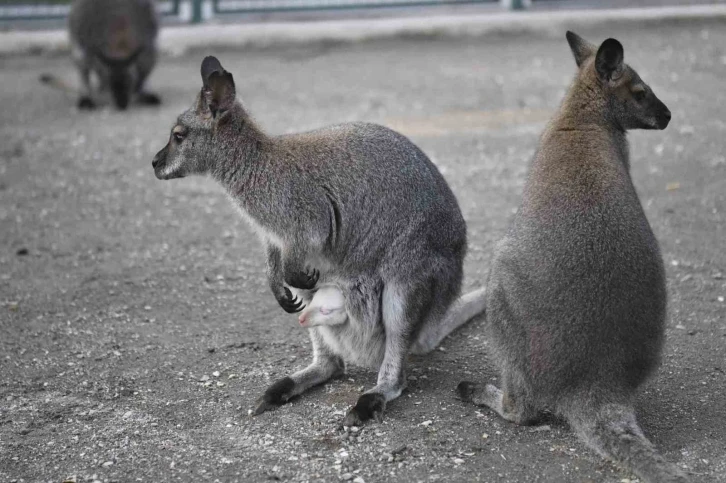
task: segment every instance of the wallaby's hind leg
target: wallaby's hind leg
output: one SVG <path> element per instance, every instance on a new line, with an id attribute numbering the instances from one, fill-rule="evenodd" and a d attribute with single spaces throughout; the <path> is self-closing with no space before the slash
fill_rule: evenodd
<path id="1" fill-rule="evenodd" d="M 438 316 L 428 318 L 421 329 L 414 343 L 411 348 L 411 353 L 418 355 L 425 354 L 436 348 L 447 336 L 479 314 L 484 312 L 486 301 L 486 293 L 484 287 L 463 295 L 453 302 L 442 318 Z"/>
<path id="2" fill-rule="evenodd" d="M 95 109 L 96 104 L 91 95 L 90 74 L 90 69 L 87 64 L 79 62 L 79 70 L 82 87 L 82 92 L 77 104 L 79 109 Z"/>
<path id="3" fill-rule="evenodd" d="M 72 48 L 72 58 L 78 69 L 81 83 L 81 93 L 77 105 L 79 109 L 93 109 L 97 106 L 92 97 L 92 92 L 90 78 L 90 62 L 86 55 L 85 51 L 80 47 L 74 44 Z"/>
<path id="4" fill-rule="evenodd" d="M 160 97 L 155 93 L 144 90 L 145 81 L 151 72 L 156 62 L 156 50 L 148 48 L 141 54 L 137 60 L 138 77 L 136 82 L 135 91 L 137 96 L 137 100 L 140 104 L 147 105 L 159 105 L 161 101 Z"/>
<path id="5" fill-rule="evenodd" d="M 344 419 L 343 426 L 356 426 L 371 419 L 381 420 L 386 403 L 400 396 L 405 387 L 405 363 L 410 343 L 409 335 L 417 320 L 421 320 L 429 315 L 434 294 L 432 288 L 433 284 L 427 283 L 411 286 L 392 283 L 383 287 L 382 306 L 382 314 L 385 331 L 385 351 L 383 361 L 380 367 L 376 386 L 363 394 Z"/>
<path id="6" fill-rule="evenodd" d="M 325 382 L 344 373 L 344 362 L 340 357 L 332 353 L 325 344 L 320 335 L 315 329 L 310 329 L 310 336 L 313 347 L 313 362 L 305 368 L 287 377 L 281 379 L 269 386 L 259 401 L 253 414 L 257 415 L 286 403 L 292 398 L 315 386 Z"/>
<path id="7" fill-rule="evenodd" d="M 536 407 L 530 403 L 524 391 L 519 388 L 513 383 L 512 378 L 505 375 L 503 379 L 503 391 L 491 384 L 482 385 L 466 381 L 461 382 L 456 389 L 458 396 L 464 401 L 470 402 L 478 406 L 486 406 L 498 413 L 502 418 L 519 425 L 532 425 L 538 421 L 540 413 Z"/>

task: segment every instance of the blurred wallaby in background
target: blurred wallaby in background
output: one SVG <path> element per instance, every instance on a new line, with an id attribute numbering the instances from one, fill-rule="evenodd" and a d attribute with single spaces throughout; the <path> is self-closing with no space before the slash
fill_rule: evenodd
<path id="1" fill-rule="evenodd" d="M 558 112 L 544 131 L 524 189 L 523 201 L 505 238 L 497 245 L 487 287 L 486 326 L 494 357 L 501 371 L 500 387 L 463 382 L 457 388 L 462 399 L 490 407 L 507 420 L 520 424 L 532 424 L 546 408 L 565 418 L 582 439 L 598 453 L 628 467 L 648 483 L 686 482 L 685 474 L 658 454 L 637 423 L 632 403 L 637 390 L 658 367 L 664 340 L 666 309 L 665 273 L 660 251 L 631 180 L 626 129 L 664 129 L 672 118 L 669 110 L 624 60 L 623 46 L 616 39 L 606 39 L 599 48 L 569 31 L 566 35 L 579 70 Z"/>
<path id="2" fill-rule="evenodd" d="M 177 118 L 166 146 L 156 155 L 152 164 L 158 179 L 171 179 L 197 174 L 209 174 L 222 185 L 263 242 L 267 256 L 268 284 L 282 309 L 298 313 L 309 300 L 294 297 L 290 288 L 310 291 L 315 306 L 314 289 L 324 282 L 335 286 L 329 294 L 335 308 L 343 298 L 347 317 L 335 318 L 342 323 L 317 325 L 309 329 L 314 355 L 311 365 L 272 384 L 262 397 L 254 413 L 262 413 L 343 372 L 346 362 L 378 370 L 377 385 L 364 393 L 345 418 L 344 425 L 352 427 L 372 418 L 381 419 L 386 403 L 398 397 L 406 386 L 405 365 L 408 352 L 426 353 L 436 347 L 444 337 L 483 310 L 485 292 L 481 289 L 460 297 L 464 258 L 467 250 L 466 226 L 455 197 L 439 170 L 418 147 L 402 135 L 384 127 L 367 123 L 340 124 L 309 132 L 279 136 L 268 135 L 259 128 L 236 97 L 235 81 L 214 56 L 205 58 L 201 68 L 203 88 L 190 108 Z"/>
<path id="3" fill-rule="evenodd" d="M 82 91 L 78 103 L 79 108 L 91 109 L 95 107 L 97 100 L 92 89 L 90 75 L 95 73 L 99 81 L 99 92 L 110 92 L 116 107 L 124 110 L 133 99 L 143 104 L 157 105 L 160 101 L 159 97 L 155 94 L 144 91 L 144 83 L 155 65 L 157 54 L 155 45 L 158 29 L 158 20 L 152 0 L 75 0 L 72 5 L 69 21 L 69 26 L 73 57 L 79 69 L 82 86 Z M 60 84 L 47 76 L 40 79 L 45 82 Z"/>

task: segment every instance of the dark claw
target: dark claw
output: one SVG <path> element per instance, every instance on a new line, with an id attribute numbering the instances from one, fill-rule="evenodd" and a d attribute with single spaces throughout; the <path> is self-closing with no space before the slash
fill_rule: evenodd
<path id="1" fill-rule="evenodd" d="M 84 110 L 90 110 L 95 108 L 96 106 L 95 102 L 89 97 L 87 96 L 83 96 L 79 98 L 78 103 L 78 108 Z"/>
<path id="2" fill-rule="evenodd" d="M 284 298 L 278 299 L 279 305 L 288 313 L 297 313 L 304 309 L 303 300 L 297 298 L 296 295 L 294 298 L 291 292 L 287 287 L 284 287 L 285 294 Z"/>
<path id="3" fill-rule="evenodd" d="M 286 403 L 292 396 L 295 385 L 294 381 L 289 377 L 285 377 L 272 384 L 258 401 L 258 405 L 252 414 L 255 416 L 259 415 L 269 410 L 275 409 L 281 405 Z"/>
<path id="4" fill-rule="evenodd" d="M 292 287 L 304 290 L 309 290 L 313 289 L 316 285 L 319 279 L 320 274 L 318 270 L 314 269 L 310 271 L 306 269 L 305 272 L 301 272 L 294 274 L 291 278 L 291 280 L 287 281 L 288 285 L 292 286 Z"/>
<path id="5" fill-rule="evenodd" d="M 369 420 L 374 419 L 380 424 L 383 419 L 383 414 L 385 407 L 385 399 L 382 394 L 374 393 L 370 393 L 361 395 L 354 407 L 350 409 L 343 422 L 343 426 L 359 426 Z"/>

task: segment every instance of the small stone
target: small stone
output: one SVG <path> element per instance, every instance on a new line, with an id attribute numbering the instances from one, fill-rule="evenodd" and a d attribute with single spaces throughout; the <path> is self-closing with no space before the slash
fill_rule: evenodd
<path id="1" fill-rule="evenodd" d="M 490 436 L 486 433 L 483 433 L 482 435 L 482 439 L 488 439 L 489 437 Z"/>
<path id="2" fill-rule="evenodd" d="M 454 457 L 453 462 L 458 465 L 465 463 L 465 460 L 460 458 L 455 458 Z"/>
<path id="3" fill-rule="evenodd" d="M 133 411 L 128 411 L 122 415 L 123 419 L 127 419 L 131 417 L 133 415 Z"/>
<path id="4" fill-rule="evenodd" d="M 680 183 L 678 182 L 670 182 L 672 183 L 667 183 L 666 188 L 667 191 L 674 191 L 679 189 L 680 187 Z"/>
<path id="5" fill-rule="evenodd" d="M 341 479 L 344 481 L 348 481 L 353 479 L 354 477 L 355 476 L 351 473 L 345 473 L 341 475 Z"/>
<path id="6" fill-rule="evenodd" d="M 688 274 L 681 277 L 680 282 L 685 282 L 693 278 L 691 274 Z"/>
<path id="7" fill-rule="evenodd" d="M 219 371 L 215 371 L 211 374 L 215 377 L 220 377 L 220 373 Z"/>
<path id="8" fill-rule="evenodd" d="M 365 481 L 362 477 L 358 476 L 357 476 L 353 479 L 353 483 L 365 483 Z"/>
<path id="9" fill-rule="evenodd" d="M 538 426 L 532 429 L 533 432 L 539 432 L 550 431 L 551 429 L 552 428 L 548 425 L 540 425 L 542 426 Z"/>
<path id="10" fill-rule="evenodd" d="M 202 382 L 208 381 L 211 378 L 207 375 L 202 375 L 200 379 L 198 379 Z"/>
<path id="11" fill-rule="evenodd" d="M 426 427 L 430 426 L 433 422 L 432 420 L 427 420 L 421 423 L 420 424 L 420 425 Z"/>
<path id="12" fill-rule="evenodd" d="M 718 273 L 714 273 L 712 276 L 713 279 L 720 280 L 724 278 L 723 274 L 719 272 Z"/>
<path id="13" fill-rule="evenodd" d="M 724 302 L 725 299 L 724 296 L 718 296 L 717 299 L 720 302 Z"/>
<path id="14" fill-rule="evenodd" d="M 113 465 L 114 463 L 111 461 L 107 461 L 102 464 L 103 467 L 109 467 Z"/>

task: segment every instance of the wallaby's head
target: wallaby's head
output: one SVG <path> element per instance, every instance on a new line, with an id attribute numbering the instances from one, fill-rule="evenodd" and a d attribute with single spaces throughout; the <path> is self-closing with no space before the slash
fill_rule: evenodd
<path id="1" fill-rule="evenodd" d="M 609 38 L 597 47 L 569 30 L 566 37 L 576 61 L 579 71 L 576 83 L 584 83 L 586 89 L 598 97 L 598 106 L 604 106 L 605 112 L 601 113 L 623 130 L 634 129 L 665 129 L 671 118 L 671 113 L 664 103 L 658 99 L 651 89 L 629 65 L 625 64 L 623 47 L 619 41 Z"/>
<path id="2" fill-rule="evenodd" d="M 240 103 L 236 101 L 235 85 L 232 74 L 226 71 L 215 57 L 209 56 L 204 59 L 201 66 L 202 88 L 192 106 L 178 117 L 172 128 L 167 145 L 155 155 L 152 165 L 158 179 L 173 179 L 195 174 L 205 174 L 213 170 L 219 158 L 228 154 L 237 143 L 244 142 L 244 128 L 247 117 Z"/>

